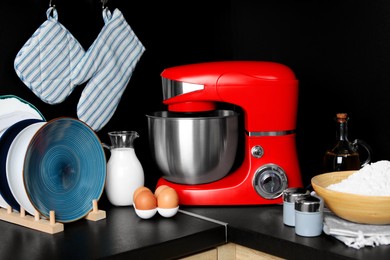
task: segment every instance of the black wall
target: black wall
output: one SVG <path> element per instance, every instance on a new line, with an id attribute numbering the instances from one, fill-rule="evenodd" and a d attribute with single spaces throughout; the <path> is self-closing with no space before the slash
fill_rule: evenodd
<path id="1" fill-rule="evenodd" d="M 372 1 L 368 0 L 322 1 L 302 0 L 289 1 L 285 0 L 263 1 L 240 0 L 190 1 L 142 1 L 110 0 L 107 7 L 120 9 L 146 49 L 134 72 L 115 114 L 107 125 L 97 133 L 103 142 L 109 142 L 107 132 L 115 130 L 137 130 L 141 136 L 135 143 L 136 152 L 144 168 L 148 186 L 153 186 L 160 175 L 151 158 L 148 145 L 146 113 L 163 109 L 160 76 L 164 68 L 177 65 L 216 60 L 268 60 L 283 63 L 293 70 L 300 82 L 299 107 L 297 126 L 297 144 L 304 183 L 309 184 L 310 178 L 320 172 L 322 156 L 335 137 L 334 118 L 336 112 L 346 112 L 350 114 L 349 135 L 351 140 L 357 138 L 365 140 L 373 149 L 373 161 L 390 159 L 390 130 L 389 117 L 390 75 L 390 2 L 383 0 Z M 32 34 L 45 20 L 49 1 L 27 0 L 6 1 L 0 5 L 0 95 L 11 94 L 19 96 L 36 106 L 48 120 L 61 116 L 77 117 L 76 106 L 84 85 L 79 86 L 63 103 L 56 105 L 45 104 L 20 81 L 13 68 L 13 61 L 17 53 Z M 87 50 L 97 36 L 103 25 L 101 13 L 102 7 L 99 0 L 52 0 L 58 9 L 59 20 Z"/>

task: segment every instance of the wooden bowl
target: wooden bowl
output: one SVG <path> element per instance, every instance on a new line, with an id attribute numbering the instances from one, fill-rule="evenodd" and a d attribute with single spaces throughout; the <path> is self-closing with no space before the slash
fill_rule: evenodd
<path id="1" fill-rule="evenodd" d="M 315 192 L 321 197 L 322 197 L 328 209 L 341 218 L 353 222 L 365 224 L 390 224 L 390 196 L 367 196 L 341 192 L 327 189 L 330 184 L 338 183 L 357 171 L 340 171 L 338 172 L 333 172 L 321 174 L 316 176 L 311 179 L 311 183 Z"/>

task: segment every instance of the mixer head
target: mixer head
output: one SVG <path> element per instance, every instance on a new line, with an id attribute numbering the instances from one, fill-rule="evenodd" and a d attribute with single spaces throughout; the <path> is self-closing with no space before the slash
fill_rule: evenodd
<path id="1" fill-rule="evenodd" d="M 242 108 L 244 113 L 245 127 L 248 132 L 267 131 L 283 131 L 287 129 L 295 129 L 297 109 L 298 83 L 293 72 L 287 67 L 279 63 L 259 61 L 224 61 L 220 62 L 210 62 L 178 66 L 165 69 L 161 74 L 162 79 L 164 104 L 168 105 L 168 110 L 178 112 L 197 112 L 214 110 L 218 102 L 234 104 Z"/>

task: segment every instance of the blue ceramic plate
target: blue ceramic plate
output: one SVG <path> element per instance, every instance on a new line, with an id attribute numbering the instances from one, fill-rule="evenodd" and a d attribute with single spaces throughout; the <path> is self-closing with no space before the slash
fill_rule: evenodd
<path id="1" fill-rule="evenodd" d="M 20 206 L 19 204 L 13 195 L 10 188 L 8 184 L 6 170 L 6 164 L 8 152 L 12 143 L 15 138 L 23 129 L 32 124 L 39 122 L 43 122 L 43 120 L 35 119 L 26 119 L 16 123 L 9 127 L 7 129 L 0 138 L 0 193 L 3 198 L 9 206 L 18 211 L 20 211 Z"/>
<path id="2" fill-rule="evenodd" d="M 26 153 L 24 164 L 24 171 L 23 175 L 26 191 L 32 204 L 44 216 L 49 218 L 51 210 L 55 212 L 55 221 L 64 223 L 74 221 L 86 216 L 93 209 L 93 200 L 99 200 L 104 188 L 106 173 L 106 158 L 100 140 L 92 129 L 80 120 L 65 117 L 52 120 L 41 127 L 32 139 Z"/>

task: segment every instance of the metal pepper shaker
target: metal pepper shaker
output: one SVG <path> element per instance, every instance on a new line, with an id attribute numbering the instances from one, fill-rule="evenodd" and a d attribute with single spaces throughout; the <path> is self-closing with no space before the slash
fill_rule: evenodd
<path id="1" fill-rule="evenodd" d="M 310 195 L 310 191 L 302 188 L 288 188 L 283 191 L 283 223 L 286 225 L 291 226 L 295 226 L 295 202 L 298 198 L 302 197 L 306 197 Z"/>
<path id="2" fill-rule="evenodd" d="M 323 201 L 320 197 L 314 196 L 307 196 L 309 197 L 300 198 L 295 201 L 295 233 L 298 235 L 308 237 L 312 237 L 321 235 L 323 227 Z"/>

